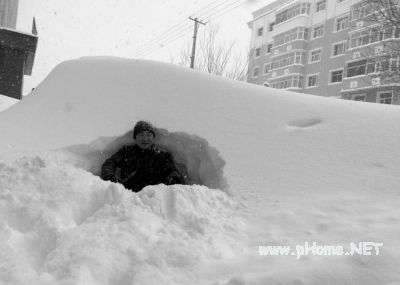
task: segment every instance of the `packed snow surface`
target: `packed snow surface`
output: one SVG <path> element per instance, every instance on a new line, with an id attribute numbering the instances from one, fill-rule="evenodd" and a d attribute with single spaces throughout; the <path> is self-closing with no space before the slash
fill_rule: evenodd
<path id="1" fill-rule="evenodd" d="M 40 86 L 18 103 L 0 113 L 0 284 L 199 284 L 222 285 L 265 284 L 400 284 L 400 147 L 400 107 L 331 99 L 277 90 L 219 78 L 184 68 L 155 62 L 114 58 L 85 58 L 63 63 L 56 68 Z M 150 186 L 138 193 L 132 193 L 119 184 L 101 180 L 97 175 L 104 159 L 124 144 L 132 143 L 132 128 L 137 120 L 149 120 L 156 126 L 158 143 L 170 150 L 178 162 L 187 165 L 192 185 Z M 293 247 L 308 244 L 343 246 L 346 250 L 350 243 L 373 242 L 381 244 L 379 254 L 328 256 L 308 254 L 300 257 L 293 255 L 259 255 L 259 246 L 287 245 Z"/>

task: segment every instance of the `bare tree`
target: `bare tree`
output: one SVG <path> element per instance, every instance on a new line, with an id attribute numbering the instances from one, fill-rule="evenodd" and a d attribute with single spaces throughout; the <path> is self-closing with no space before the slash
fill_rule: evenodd
<path id="1" fill-rule="evenodd" d="M 208 24 L 199 40 L 199 47 L 196 52 L 195 64 L 194 68 L 208 72 L 208 73 L 233 79 L 243 81 L 247 79 L 247 73 L 248 55 L 233 52 L 235 44 L 235 42 L 223 43 L 218 42 L 219 26 Z M 189 44 L 181 51 L 179 59 L 177 62 L 180 65 L 184 65 L 189 66 L 191 53 L 191 45 Z M 175 64 L 176 60 L 172 58 L 171 62 Z"/>
<path id="2" fill-rule="evenodd" d="M 374 44 L 369 46 L 365 49 L 362 56 L 366 59 L 366 73 L 371 77 L 380 79 L 380 84 L 384 84 L 395 80 L 399 80 L 400 74 L 400 68 L 399 64 L 400 58 L 400 0 L 364 0 L 353 6 L 351 13 L 352 24 L 357 26 L 361 22 L 363 27 L 368 27 L 367 29 L 359 31 L 360 35 L 351 38 L 351 47 L 369 44 Z"/>

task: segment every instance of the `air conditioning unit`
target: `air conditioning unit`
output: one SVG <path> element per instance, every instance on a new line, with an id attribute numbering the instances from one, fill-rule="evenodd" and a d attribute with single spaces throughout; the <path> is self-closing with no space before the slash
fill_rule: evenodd
<path id="1" fill-rule="evenodd" d="M 288 45 L 286 49 L 288 50 L 286 51 L 290 51 L 292 49 L 292 45 Z"/>
<path id="2" fill-rule="evenodd" d="M 357 51 L 353 53 L 353 59 L 356 59 L 361 57 L 361 55 L 359 51 Z"/>
<path id="3" fill-rule="evenodd" d="M 358 82 L 356 81 L 351 81 L 350 84 L 350 88 L 357 88 L 358 84 Z"/>
<path id="4" fill-rule="evenodd" d="M 380 46 L 376 46 L 375 49 L 375 54 L 378 54 L 383 52 L 383 47 L 381 44 Z"/>
<path id="5" fill-rule="evenodd" d="M 276 77 L 276 72 L 273 72 L 272 75 L 273 78 Z"/>
<path id="6" fill-rule="evenodd" d="M 364 26 L 364 22 L 363 21 L 359 21 L 356 23 L 356 27 L 358 28 L 362 28 Z"/>
<path id="7" fill-rule="evenodd" d="M 277 55 L 279 54 L 279 50 L 278 49 L 274 51 L 274 54 Z"/>
<path id="8" fill-rule="evenodd" d="M 374 85 L 380 85 L 380 78 L 374 78 L 371 80 L 371 84 Z"/>
<path id="9" fill-rule="evenodd" d="M 289 73 L 289 69 L 285 69 L 284 71 L 284 75 L 288 75 Z"/>

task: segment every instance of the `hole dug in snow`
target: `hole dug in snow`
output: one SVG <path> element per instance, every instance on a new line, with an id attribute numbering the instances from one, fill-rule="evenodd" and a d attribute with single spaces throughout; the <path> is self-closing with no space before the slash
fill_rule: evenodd
<path id="1" fill-rule="evenodd" d="M 304 119 L 300 119 L 292 121 L 288 123 L 288 126 L 293 128 L 300 129 L 309 128 L 317 125 L 321 123 L 322 123 L 322 119 L 318 118 L 306 118 Z"/>
<path id="2" fill-rule="evenodd" d="M 188 178 L 188 184 L 192 184 L 202 185 L 215 189 L 228 190 L 228 186 L 225 178 L 223 174 L 223 169 L 225 162 L 221 157 L 218 151 L 213 147 L 203 138 L 194 135 L 190 135 L 182 132 L 172 133 L 164 129 L 156 129 L 156 143 L 162 148 L 166 149 L 172 154 L 177 165 L 178 169 L 186 169 Z M 105 160 L 120 149 L 124 145 L 133 145 L 132 130 L 119 137 L 101 137 L 94 141 L 88 144 L 76 145 L 64 148 L 63 151 L 73 155 L 73 161 L 71 163 L 96 175 L 100 175 L 101 167 Z"/>

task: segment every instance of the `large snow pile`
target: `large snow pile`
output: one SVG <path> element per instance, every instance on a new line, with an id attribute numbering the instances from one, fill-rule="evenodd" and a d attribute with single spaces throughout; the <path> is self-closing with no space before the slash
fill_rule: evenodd
<path id="1" fill-rule="evenodd" d="M 60 64 L 45 81 L 19 103 L 0 113 L 0 239 L 1 249 L 0 282 L 7 284 L 273 284 L 398 284 L 400 280 L 400 209 L 400 148 L 399 107 L 338 100 L 275 90 L 219 78 L 183 68 L 154 62 L 109 58 L 86 58 Z M 96 175 L 103 160 L 124 143 L 132 143 L 130 130 L 136 121 L 145 119 L 156 125 L 159 143 L 171 150 L 179 162 L 187 164 L 193 183 L 202 185 L 149 186 L 137 194 L 125 190 L 121 185 L 103 181 Z M 327 245 L 346 245 L 362 241 L 384 243 L 379 255 L 328 256 L 308 255 L 298 259 L 294 256 L 259 256 L 259 246 L 280 245 L 294 246 L 314 242 Z"/>
<path id="2" fill-rule="evenodd" d="M 1 234 L 1 247 L 3 268 L 1 280 L 6 284 L 54 284 L 61 280 L 70 284 L 177 284 L 192 283 L 193 276 L 184 274 L 198 264 L 208 260 L 235 257 L 244 247 L 241 233 L 245 227 L 238 214 L 243 206 L 231 200 L 223 192 L 199 186 L 160 186 L 150 187 L 134 196 L 120 185 L 107 183 L 88 173 L 67 165 L 63 165 L 51 160 L 36 158 L 22 158 L 9 165 L 1 164 Z"/>

